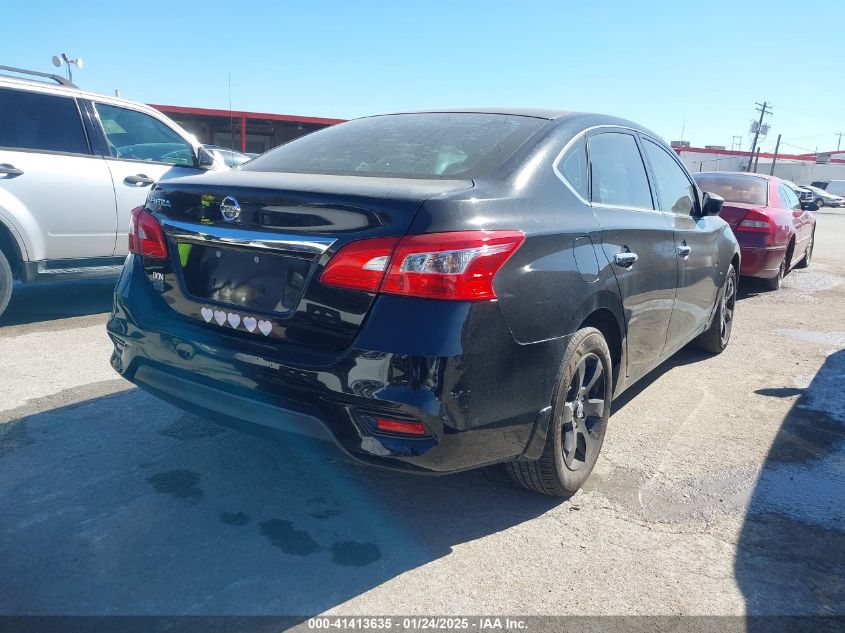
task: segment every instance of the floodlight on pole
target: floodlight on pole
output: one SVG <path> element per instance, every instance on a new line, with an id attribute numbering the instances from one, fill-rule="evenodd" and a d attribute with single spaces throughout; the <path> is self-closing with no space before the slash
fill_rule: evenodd
<path id="1" fill-rule="evenodd" d="M 73 81 L 72 74 L 71 65 L 75 65 L 81 71 L 84 67 L 84 63 L 82 58 L 77 58 L 73 59 L 68 57 L 66 53 L 62 53 L 61 55 L 54 55 L 52 58 L 52 62 L 55 67 L 60 67 L 64 64 L 66 68 L 68 79 L 71 83 Z"/>

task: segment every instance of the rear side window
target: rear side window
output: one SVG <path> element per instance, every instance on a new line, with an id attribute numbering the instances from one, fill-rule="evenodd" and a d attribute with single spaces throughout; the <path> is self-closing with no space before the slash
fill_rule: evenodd
<path id="1" fill-rule="evenodd" d="M 762 205 L 767 205 L 768 180 L 756 176 L 724 173 L 696 173 L 694 177 L 702 191 L 716 194 L 724 198 L 726 202 L 732 202 Z"/>
<path id="2" fill-rule="evenodd" d="M 363 118 L 329 127 L 299 138 L 259 156 L 242 167 L 243 171 L 254 171 L 433 179 L 472 178 L 487 174 L 499 167 L 533 134 L 549 122 L 544 119 L 521 116 L 479 113 L 414 113 Z"/>
<path id="3" fill-rule="evenodd" d="M 784 207 L 795 210 L 800 210 L 801 206 L 798 197 L 791 188 L 783 184 L 779 184 L 779 190 L 780 196 Z"/>
<path id="4" fill-rule="evenodd" d="M 648 139 L 643 139 L 643 146 L 646 154 L 651 164 L 657 191 L 659 206 L 661 210 L 681 215 L 690 215 L 693 210 L 696 197 L 694 186 L 684 171 L 666 150 Z"/>
<path id="5" fill-rule="evenodd" d="M 130 109 L 98 103 L 96 108 L 107 139 L 111 155 L 116 158 L 150 161 L 179 165 L 193 165 L 194 159 L 193 148 L 173 130 L 150 115 Z"/>
<path id="6" fill-rule="evenodd" d="M 583 138 L 574 143 L 559 160 L 556 166 L 557 171 L 576 193 L 586 200 L 589 198 L 589 188 L 588 171 L 585 144 Z"/>
<path id="7" fill-rule="evenodd" d="M 25 91 L 0 88 L 0 147 L 85 154 L 89 155 L 90 151 L 77 105 L 74 99 L 70 98 Z"/>
<path id="8" fill-rule="evenodd" d="M 630 134 L 609 132 L 595 135 L 589 138 L 589 157 L 591 173 L 591 202 L 615 206 L 654 209 L 644 164 L 634 137 Z"/>

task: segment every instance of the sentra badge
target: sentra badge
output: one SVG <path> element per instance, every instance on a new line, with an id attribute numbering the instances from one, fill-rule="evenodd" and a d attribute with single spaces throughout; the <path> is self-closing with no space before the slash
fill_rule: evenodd
<path id="1" fill-rule="evenodd" d="M 148 203 L 156 205 L 160 207 L 165 207 L 169 208 L 172 207 L 171 202 L 163 198 L 159 198 L 148 196 L 147 201 Z"/>

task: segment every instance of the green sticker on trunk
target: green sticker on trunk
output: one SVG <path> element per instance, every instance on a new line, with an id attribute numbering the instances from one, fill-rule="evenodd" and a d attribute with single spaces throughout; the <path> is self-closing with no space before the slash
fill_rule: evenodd
<path id="1" fill-rule="evenodd" d="M 187 243 L 179 243 L 177 246 L 179 257 L 181 267 L 186 268 L 189 256 L 193 244 Z"/>

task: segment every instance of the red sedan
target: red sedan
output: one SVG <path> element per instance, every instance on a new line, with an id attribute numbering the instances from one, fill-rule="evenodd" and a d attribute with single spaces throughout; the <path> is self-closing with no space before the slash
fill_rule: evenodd
<path id="1" fill-rule="evenodd" d="M 776 177 L 742 172 L 704 172 L 693 175 L 702 190 L 719 195 L 725 199 L 719 215 L 730 225 L 741 247 L 740 275 L 764 279 L 771 288 L 778 289 L 784 276 L 792 267 L 804 268 L 809 265 L 812 255 L 816 220 L 812 211 L 819 209 L 814 203 L 801 203 L 796 193 L 782 180 Z"/>

